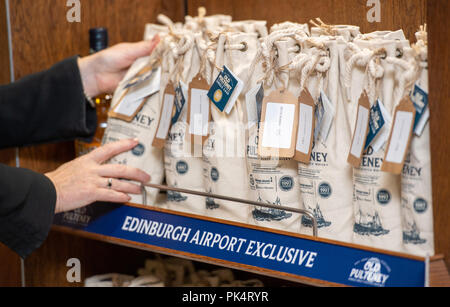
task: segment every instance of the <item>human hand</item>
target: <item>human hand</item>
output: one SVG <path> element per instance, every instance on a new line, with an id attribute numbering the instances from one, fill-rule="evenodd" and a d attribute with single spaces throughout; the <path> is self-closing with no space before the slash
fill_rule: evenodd
<path id="1" fill-rule="evenodd" d="M 128 194 L 133 194 L 137 195 L 141 194 L 141 187 L 136 184 L 119 180 L 124 179 L 144 183 L 148 183 L 151 179 L 149 175 L 140 170 L 123 165 L 101 165 L 105 162 L 117 155 L 132 149 L 140 143 L 136 140 L 124 140 L 103 146 L 86 155 L 81 157 L 62 166 L 57 170 L 46 175 L 53 183 L 55 187 L 57 195 L 57 200 L 55 213 L 59 213 L 69 211 L 83 207 L 98 201 L 118 203 L 130 202 L 131 198 Z M 108 189 L 108 180 L 112 178 L 112 186 Z"/>
<path id="2" fill-rule="evenodd" d="M 110 93 L 114 92 L 120 82 L 124 77 L 129 68 L 138 58 L 150 55 L 161 40 L 157 34 L 152 41 L 143 41 L 136 43 L 123 43 L 86 57 L 77 59 L 84 89 L 87 95 L 91 97 L 97 96 L 101 94 Z"/>

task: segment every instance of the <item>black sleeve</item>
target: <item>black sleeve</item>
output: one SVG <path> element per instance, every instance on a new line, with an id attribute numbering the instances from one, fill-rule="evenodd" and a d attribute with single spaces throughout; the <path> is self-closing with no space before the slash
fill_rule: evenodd
<path id="1" fill-rule="evenodd" d="M 97 123 L 96 113 L 86 100 L 76 57 L 72 57 L 53 66 L 49 70 L 28 76 L 14 83 L 0 87 L 0 148 L 16 147 L 53 142 L 74 140 L 75 138 L 88 139 L 94 135 Z"/>
<path id="2" fill-rule="evenodd" d="M 10 248 L 23 258 L 25 258 L 41 245 L 46 239 L 53 221 L 56 202 L 56 191 L 53 184 L 46 176 L 24 169 L 8 167 L 0 164 L 0 241 Z"/>

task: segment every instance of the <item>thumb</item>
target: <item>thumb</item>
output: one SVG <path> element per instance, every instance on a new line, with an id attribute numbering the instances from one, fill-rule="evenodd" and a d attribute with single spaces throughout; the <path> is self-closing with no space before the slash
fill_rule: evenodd
<path id="1" fill-rule="evenodd" d="M 131 58 L 132 56 L 133 60 L 135 60 L 142 57 L 151 55 L 154 50 L 160 41 L 160 39 L 158 35 L 157 35 L 150 41 L 143 41 L 129 44 L 129 57 Z"/>

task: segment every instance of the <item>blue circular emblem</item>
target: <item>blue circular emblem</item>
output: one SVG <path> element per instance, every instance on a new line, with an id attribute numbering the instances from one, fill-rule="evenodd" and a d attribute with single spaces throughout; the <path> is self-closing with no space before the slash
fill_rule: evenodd
<path id="1" fill-rule="evenodd" d="M 332 189 L 329 183 L 323 182 L 318 187 L 318 192 L 321 197 L 325 199 L 329 198 L 332 194 Z"/>
<path id="2" fill-rule="evenodd" d="M 176 165 L 176 169 L 177 173 L 181 175 L 185 175 L 188 172 L 189 168 L 188 164 L 184 161 L 178 161 Z"/>
<path id="3" fill-rule="evenodd" d="M 219 179 L 219 170 L 218 172 L 217 168 L 213 167 L 211 170 L 211 171 L 210 175 L 212 180 L 215 182 L 217 182 Z"/>
<path id="4" fill-rule="evenodd" d="M 380 190 L 377 194 L 377 201 L 382 205 L 388 205 L 391 200 L 391 194 L 386 190 Z"/>
<path id="5" fill-rule="evenodd" d="M 281 190 L 286 192 L 292 190 L 294 186 L 294 180 L 292 177 L 288 176 L 285 176 L 281 178 L 279 182 L 279 186 L 281 189 Z"/>
<path id="6" fill-rule="evenodd" d="M 428 204 L 427 201 L 421 198 L 419 198 L 414 201 L 414 208 L 417 213 L 422 213 L 426 212 L 428 208 Z"/>
<path id="7" fill-rule="evenodd" d="M 136 146 L 136 147 L 132 149 L 132 154 L 136 156 L 142 156 L 145 152 L 145 146 L 141 143 Z"/>

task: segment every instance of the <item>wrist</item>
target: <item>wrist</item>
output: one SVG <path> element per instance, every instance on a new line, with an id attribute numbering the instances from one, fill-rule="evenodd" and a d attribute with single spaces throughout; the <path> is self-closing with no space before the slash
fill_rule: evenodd
<path id="1" fill-rule="evenodd" d="M 78 65 L 82 82 L 83 87 L 85 95 L 89 97 L 94 97 L 99 95 L 100 93 L 97 82 L 96 69 L 94 55 L 82 58 L 78 58 Z"/>
<path id="2" fill-rule="evenodd" d="M 52 173 L 48 173 L 44 175 L 52 182 L 52 183 L 54 187 L 56 195 L 55 212 L 55 214 L 62 213 L 61 204 L 60 196 L 61 194 L 59 190 L 58 186 L 55 181 L 52 175 Z"/>

